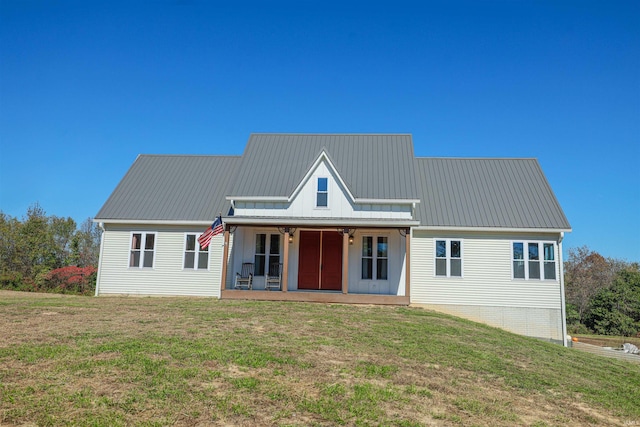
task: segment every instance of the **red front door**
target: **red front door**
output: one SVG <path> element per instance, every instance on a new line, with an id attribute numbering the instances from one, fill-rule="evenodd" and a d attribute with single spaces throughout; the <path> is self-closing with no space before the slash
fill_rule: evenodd
<path id="1" fill-rule="evenodd" d="M 300 231 L 300 241 L 298 275 L 298 288 L 303 289 L 342 290 L 342 237 L 339 233 L 331 231 Z"/>

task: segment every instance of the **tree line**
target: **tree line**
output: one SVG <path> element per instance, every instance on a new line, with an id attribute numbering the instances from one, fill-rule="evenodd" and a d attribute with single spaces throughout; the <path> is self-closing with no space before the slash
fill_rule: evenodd
<path id="1" fill-rule="evenodd" d="M 44 291 L 83 294 L 92 294 L 95 288 L 100 242 L 100 231 L 90 218 L 78 226 L 73 219 L 47 215 L 41 206 L 36 203 L 28 208 L 26 215 L 21 219 L 7 215 L 0 210 L 0 288 L 27 291 Z"/>
<path id="2" fill-rule="evenodd" d="M 587 247 L 582 247 L 569 249 L 567 259 L 564 264 L 564 270 L 568 333 L 593 333 L 605 335 L 632 336 L 640 336 L 640 264 L 636 262 L 628 262 L 605 257 Z"/>

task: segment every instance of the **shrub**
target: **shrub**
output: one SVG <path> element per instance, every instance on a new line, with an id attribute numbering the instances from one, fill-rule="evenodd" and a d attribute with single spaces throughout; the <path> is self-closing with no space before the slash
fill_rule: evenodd
<path id="1" fill-rule="evenodd" d="M 97 272 L 96 268 L 91 266 L 86 267 L 69 266 L 51 270 L 44 278 L 43 290 L 53 292 L 67 293 L 88 295 L 93 293 L 95 289 L 96 277 Z"/>

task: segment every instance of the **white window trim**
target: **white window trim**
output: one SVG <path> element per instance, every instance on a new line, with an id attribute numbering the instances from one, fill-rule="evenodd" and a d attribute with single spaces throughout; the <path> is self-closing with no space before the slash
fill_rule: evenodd
<path id="1" fill-rule="evenodd" d="M 330 209 L 330 196 L 329 192 L 330 180 L 328 176 L 316 176 L 315 183 L 315 190 L 316 190 L 314 194 L 315 196 L 315 209 L 325 210 Z M 327 197 L 327 205 L 325 206 L 318 206 L 317 201 L 318 195 L 320 192 L 318 188 L 318 180 L 323 178 L 327 180 L 327 188 L 326 192 L 322 192 L 322 193 L 326 193 Z"/>
<path id="2" fill-rule="evenodd" d="M 388 234 L 363 234 L 360 240 L 361 244 L 360 251 L 360 281 L 371 282 L 387 282 L 391 276 L 390 269 L 391 262 L 390 261 L 390 238 Z M 378 279 L 377 274 L 377 263 L 378 259 L 377 252 L 377 240 L 379 237 L 383 237 L 387 238 L 387 257 L 380 257 L 380 259 L 387 259 L 387 279 Z M 362 259 L 366 259 L 372 259 L 372 278 L 368 279 L 362 278 Z M 367 257 L 363 256 L 362 251 L 363 246 L 364 246 L 362 242 L 365 237 L 372 237 L 372 257 Z"/>
<path id="3" fill-rule="evenodd" d="M 510 249 L 511 281 L 528 281 L 530 280 L 535 281 L 558 282 L 558 246 L 555 241 L 539 240 L 511 240 Z M 546 278 L 544 273 L 544 244 L 552 244 L 554 249 L 555 278 L 551 279 Z M 529 255 L 528 246 L 530 243 L 537 244 L 538 246 L 540 278 L 529 278 Z M 524 270 L 525 274 L 525 278 L 514 278 L 514 263 L 516 260 L 514 257 L 514 243 L 523 243 L 523 261 L 525 266 Z"/>
<path id="4" fill-rule="evenodd" d="M 460 238 L 435 238 L 433 242 L 434 251 L 433 262 L 433 278 L 443 278 L 460 279 L 464 278 L 464 239 Z M 456 259 L 460 259 L 461 267 L 461 276 L 452 276 L 451 273 L 451 241 L 460 241 L 460 258 L 454 258 Z M 445 241 L 446 249 L 446 258 L 437 257 L 437 241 Z M 446 276 L 437 274 L 437 259 L 446 259 Z"/>
<path id="5" fill-rule="evenodd" d="M 183 258 L 182 261 L 182 270 L 187 271 L 209 271 L 211 262 L 211 253 L 209 249 L 211 245 L 207 246 L 207 247 L 204 251 L 200 251 L 200 245 L 198 241 L 199 237 L 203 234 L 200 232 L 196 233 L 192 232 L 186 232 L 184 235 Z M 194 268 L 185 268 L 185 262 L 187 250 L 187 235 L 195 235 L 195 239 L 194 262 Z M 208 259 L 206 268 L 198 268 L 198 262 L 200 253 L 204 252 L 208 253 Z"/>
<path id="6" fill-rule="evenodd" d="M 156 250 L 158 242 L 158 233 L 155 231 L 133 231 L 130 233 L 130 237 L 128 249 L 127 268 L 131 270 L 136 269 L 154 269 L 156 260 Z M 138 266 L 131 266 L 131 257 L 133 238 L 135 234 L 141 234 L 140 265 Z M 144 267 L 145 248 L 146 236 L 150 234 L 154 234 L 154 238 L 153 259 L 151 267 Z"/>

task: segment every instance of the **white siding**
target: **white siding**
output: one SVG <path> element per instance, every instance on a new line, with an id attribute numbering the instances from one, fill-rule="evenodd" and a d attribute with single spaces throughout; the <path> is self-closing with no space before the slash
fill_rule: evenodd
<path id="1" fill-rule="evenodd" d="M 164 295 L 220 296 L 221 268 L 223 241 L 223 234 L 214 237 L 210 245 L 209 270 L 195 270 L 183 269 L 185 233 L 200 233 L 205 230 L 191 227 L 167 226 L 141 226 L 111 225 L 107 224 L 102 243 L 102 256 L 100 260 L 100 275 L 97 294 Z M 156 232 L 154 268 L 129 268 L 129 260 L 131 232 Z"/>
<path id="2" fill-rule="evenodd" d="M 555 242 L 556 268 L 556 278 L 560 277 L 560 258 L 558 252 L 557 235 L 547 234 L 465 233 L 439 232 L 414 230 L 411 245 L 411 303 L 423 305 L 444 312 L 457 315 L 530 336 L 562 341 L 561 303 L 561 289 L 559 280 L 512 280 L 512 241 L 538 241 Z M 435 277 L 435 240 L 441 238 L 457 238 L 463 241 L 463 277 Z"/>
<path id="3" fill-rule="evenodd" d="M 411 205 L 405 204 L 353 204 L 350 199 L 346 190 L 340 183 L 332 168 L 323 161 L 317 167 L 295 197 L 290 203 L 256 202 L 235 201 L 235 215 L 240 216 L 267 217 L 294 217 L 317 218 L 346 218 L 369 219 L 412 219 L 412 212 Z M 316 208 L 317 180 L 320 176 L 328 178 L 328 208 Z"/>

